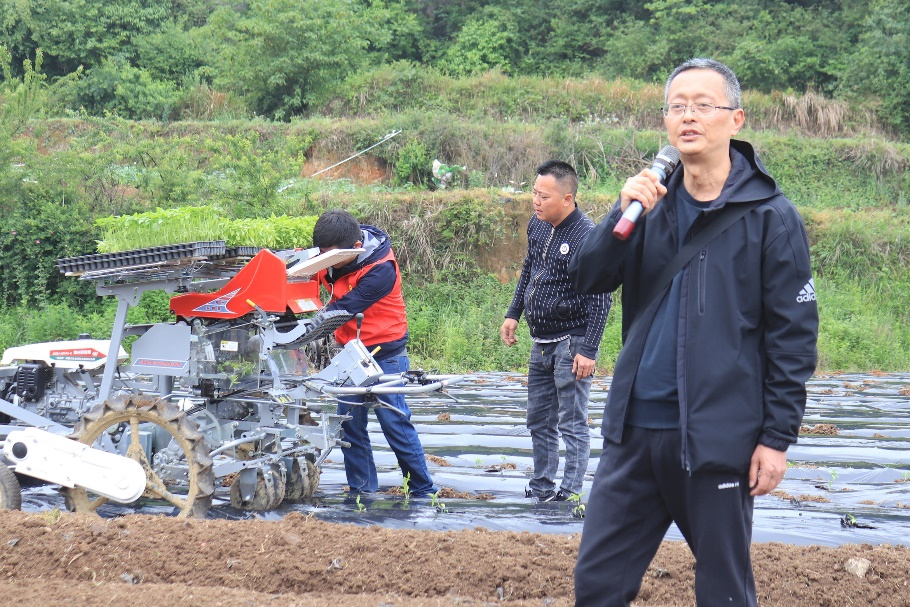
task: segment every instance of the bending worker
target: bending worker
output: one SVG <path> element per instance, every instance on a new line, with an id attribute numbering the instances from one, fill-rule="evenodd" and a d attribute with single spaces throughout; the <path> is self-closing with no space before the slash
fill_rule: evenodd
<path id="1" fill-rule="evenodd" d="M 410 370 L 407 350 L 408 328 L 401 288 L 401 274 L 387 234 L 374 226 L 362 225 L 349 213 L 339 210 L 330 210 L 320 216 L 313 229 L 313 245 L 323 253 L 332 249 L 361 248 L 366 249 L 354 261 L 337 265 L 319 273 L 319 279 L 332 295 L 326 310 L 342 309 L 354 314 L 364 313 L 359 337 L 369 351 L 380 348 L 373 356 L 384 372 L 394 374 Z M 375 414 L 384 435 L 395 455 L 403 475 L 408 478 L 408 487 L 412 496 L 423 496 L 435 491 L 418 434 L 410 418 L 411 412 L 402 393 L 378 396 L 383 403 L 397 410 L 375 406 Z M 363 402 L 363 397 L 347 396 L 339 403 L 338 414 L 353 416 L 342 424 L 344 438 L 351 446 L 342 449 L 348 484 L 352 492 L 372 493 L 378 491 L 378 478 L 367 428 L 369 407 L 354 403 Z M 352 320 L 336 329 L 335 340 L 343 346 L 357 335 L 356 321 Z"/>

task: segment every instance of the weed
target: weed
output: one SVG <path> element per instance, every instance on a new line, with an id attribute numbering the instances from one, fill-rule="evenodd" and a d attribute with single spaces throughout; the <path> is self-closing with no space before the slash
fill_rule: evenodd
<path id="1" fill-rule="evenodd" d="M 441 502 L 438 497 L 439 491 L 430 494 L 431 500 L 431 506 L 436 508 L 437 512 L 444 513 L 448 513 L 445 503 Z"/>
<path id="2" fill-rule="evenodd" d="M 360 495 L 357 495 L 355 501 L 356 507 L 356 511 L 359 515 L 359 513 L 363 513 L 366 509 L 366 507 L 361 501 Z"/>
<path id="3" fill-rule="evenodd" d="M 485 461 L 483 457 L 478 457 L 476 458 L 475 459 L 475 467 L 483 467 L 485 462 Z"/>
<path id="4" fill-rule="evenodd" d="M 45 512 L 44 515 L 45 522 L 47 526 L 51 526 L 58 522 L 61 517 L 61 511 L 57 508 L 53 508 L 53 509 Z"/>

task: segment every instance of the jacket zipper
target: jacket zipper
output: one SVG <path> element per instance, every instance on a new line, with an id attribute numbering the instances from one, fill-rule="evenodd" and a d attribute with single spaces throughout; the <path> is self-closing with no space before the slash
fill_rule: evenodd
<path id="1" fill-rule="evenodd" d="M 679 396 L 680 404 L 681 462 L 687 473 L 691 475 L 691 468 L 688 453 L 687 431 L 688 423 L 688 403 L 687 396 L 681 392 Z M 704 315 L 703 282 L 702 273 L 705 267 L 706 249 L 701 249 L 699 256 L 699 262 L 696 276 L 699 313 Z M 703 210 L 697 217 L 689 229 L 684 242 L 688 242 L 691 238 L 696 224 L 706 215 Z M 686 302 L 680 302 L 680 305 L 686 305 Z M 685 356 L 682 364 L 686 364 Z M 683 374 L 688 371 L 684 367 Z"/>
<path id="2" fill-rule="evenodd" d="M 706 297 L 706 260 L 707 250 L 703 249 L 700 253 L 698 272 L 698 281 L 697 283 L 698 291 L 699 315 L 705 315 Z"/>

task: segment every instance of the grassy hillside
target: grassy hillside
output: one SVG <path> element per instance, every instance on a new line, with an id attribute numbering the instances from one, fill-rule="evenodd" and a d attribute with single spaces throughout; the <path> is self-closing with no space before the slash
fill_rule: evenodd
<path id="1" fill-rule="evenodd" d="M 333 106 L 338 115 L 282 124 L 263 121 L 161 123 L 94 119 L 30 120 L 2 150 L 10 162 L 0 170 L 0 291 L 3 303 L 0 346 L 72 337 L 83 330 L 102 335 L 112 320 L 112 302 L 100 301 L 86 283 L 61 277 L 53 267 L 54 258 L 93 252 L 102 232 L 94 223 L 99 217 L 187 205 L 215 204 L 233 218 L 315 215 L 327 208 L 341 207 L 390 231 L 406 271 L 413 354 L 417 364 L 451 370 L 524 368 L 529 343 L 526 331 L 519 346 L 508 350 L 499 344 L 498 331 L 523 253 L 525 228 L 530 209 L 528 187 L 538 163 L 549 158 L 564 158 L 578 167 L 582 180 L 579 202 L 592 217 L 600 218 L 613 202 L 622 181 L 645 165 L 665 141 L 662 134 L 628 114 L 614 121 L 598 115 L 557 118 L 574 95 L 558 93 L 553 115 L 512 115 L 504 103 L 487 112 L 481 93 L 477 102 L 451 95 L 467 105 L 396 112 L 381 104 L 364 104 L 362 113 Z M 805 117 L 783 120 L 788 104 L 768 98 L 764 129 L 750 128 L 743 133 L 804 215 L 810 233 L 822 321 L 820 345 L 823 370 L 910 370 L 909 266 L 910 145 L 877 135 L 873 125 L 829 121 L 829 132 L 819 127 L 829 106 L 803 102 Z M 449 190 L 433 190 L 430 164 L 435 159 L 465 167 Z M 610 370 L 619 348 L 618 308 L 613 311 L 602 348 L 601 369 Z M 166 318 L 164 301 L 149 297 L 130 316 L 136 322 Z M 402 132 L 360 157 L 314 179 L 310 175 L 372 145 L 398 129 Z M 585 81 L 576 88 L 590 87 L 594 98 L 602 85 Z M 826 137 L 805 136 L 811 124 Z M 538 110 L 550 102 L 537 98 Z"/>

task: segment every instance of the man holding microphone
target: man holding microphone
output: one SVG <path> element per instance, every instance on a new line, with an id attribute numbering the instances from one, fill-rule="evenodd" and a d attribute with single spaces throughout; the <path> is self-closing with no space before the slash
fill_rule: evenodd
<path id="1" fill-rule="evenodd" d="M 750 145 L 733 139 L 745 123 L 740 84 L 728 66 L 710 59 L 693 59 L 677 67 L 666 82 L 664 113 L 669 142 L 679 151 L 680 165 L 665 178 L 648 169 L 627 180 L 615 209 L 585 238 L 569 269 L 579 293 L 623 290 L 623 347 L 616 366 L 603 421 L 604 447 L 588 503 L 575 576 L 576 607 L 626 606 L 637 596 L 644 575 L 671 523 L 676 523 L 696 558 L 696 599 L 699 606 L 756 606 L 756 592 L 750 556 L 754 496 L 770 493 L 784 477 L 787 447 L 796 441 L 806 402 L 805 383 L 815 369 L 818 319 L 806 231 L 799 213 L 770 177 Z M 620 222 L 622 213 L 638 203 L 643 209 L 630 234 Z"/>

